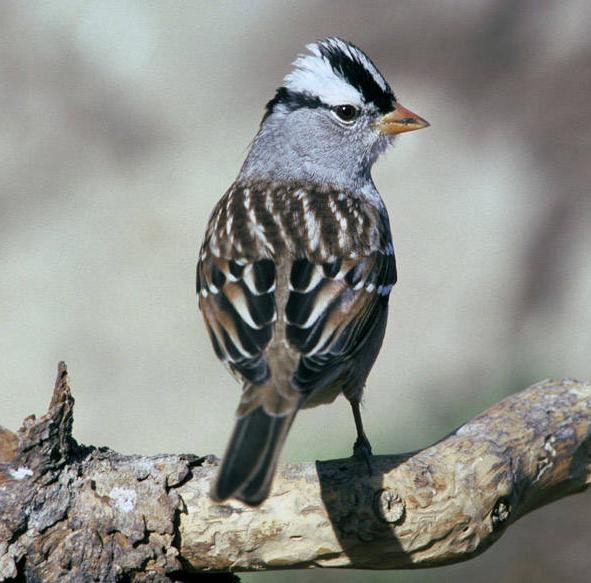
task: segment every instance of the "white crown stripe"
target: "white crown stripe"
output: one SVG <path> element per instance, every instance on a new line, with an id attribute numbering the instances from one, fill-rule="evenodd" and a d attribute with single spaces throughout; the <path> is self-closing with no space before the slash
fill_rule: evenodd
<path id="1" fill-rule="evenodd" d="M 325 104 L 333 106 L 344 104 L 351 104 L 359 107 L 363 105 L 363 98 L 360 92 L 333 70 L 328 60 L 322 57 L 317 43 L 306 45 L 312 54 L 308 55 L 301 55 L 293 62 L 294 68 L 284 79 L 284 85 L 288 90 L 300 93 L 305 93 L 316 96 Z"/>
<path id="2" fill-rule="evenodd" d="M 345 104 L 360 106 L 364 105 L 364 98 L 361 92 L 338 72 L 334 70 L 330 58 L 326 56 L 326 50 L 333 52 L 339 52 L 360 65 L 369 73 L 380 89 L 386 93 L 392 92 L 382 75 L 368 57 L 359 49 L 338 38 L 332 38 L 307 45 L 310 54 L 300 54 L 293 64 L 294 68 L 284 79 L 284 87 L 290 91 L 312 95 L 319 98 L 324 103 L 331 106 Z"/>

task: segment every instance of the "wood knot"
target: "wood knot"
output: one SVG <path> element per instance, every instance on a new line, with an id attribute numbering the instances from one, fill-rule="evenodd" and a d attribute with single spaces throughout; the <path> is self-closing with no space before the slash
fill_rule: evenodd
<path id="1" fill-rule="evenodd" d="M 389 488 L 385 488 L 377 492 L 374 499 L 374 509 L 378 517 L 385 522 L 393 524 L 398 524 L 404 519 L 405 511 L 405 505 L 403 501 L 397 493 Z"/>
<path id="2" fill-rule="evenodd" d="M 511 511 L 511 507 L 510 503 L 508 499 L 503 497 L 498 499 L 495 505 L 491 514 L 491 519 L 493 531 L 495 531 L 503 527 L 508 520 L 510 516 Z"/>
<path id="3" fill-rule="evenodd" d="M 536 474 L 534 478 L 534 483 L 536 483 L 543 475 L 547 470 L 551 469 L 554 463 L 557 453 L 553 445 L 557 441 L 555 435 L 548 435 L 545 439 L 542 453 L 538 456 L 537 461 Z"/>

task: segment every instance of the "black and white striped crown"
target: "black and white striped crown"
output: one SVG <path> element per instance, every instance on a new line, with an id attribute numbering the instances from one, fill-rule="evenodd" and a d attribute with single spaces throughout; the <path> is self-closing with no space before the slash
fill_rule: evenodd
<path id="1" fill-rule="evenodd" d="M 271 113 L 277 104 L 287 105 L 291 109 L 304 106 L 313 107 L 349 104 L 361 107 L 365 104 L 373 104 L 380 112 L 385 113 L 392 111 L 396 100 L 393 92 L 386 80 L 368 56 L 356 46 L 339 38 L 330 38 L 307 45 L 310 54 L 300 54 L 293 64 L 294 68 L 284 79 L 284 83 L 275 96 L 267 105 L 267 114 Z"/>

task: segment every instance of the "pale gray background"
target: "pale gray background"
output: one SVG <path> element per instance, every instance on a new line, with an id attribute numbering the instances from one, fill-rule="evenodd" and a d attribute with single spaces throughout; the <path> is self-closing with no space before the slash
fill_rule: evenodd
<path id="1" fill-rule="evenodd" d="M 591 179 L 591 4 L 585 0 L 416 1 L 412 2 L 3 2 L 0 8 L 0 346 L 3 379 L 0 388 L 0 423 L 15 429 L 26 414 L 45 411 L 58 359 L 68 361 L 76 400 L 75 435 L 80 441 L 138 453 L 186 452 L 222 454 L 231 426 L 239 389 L 213 357 L 194 299 L 194 261 L 209 211 L 234 178 L 267 102 L 305 42 L 337 34 L 365 48 L 389 80 L 402 102 L 433 123 L 431 129 L 402 137 L 376 169 L 375 178 L 390 210 L 401 276 L 392 296 L 390 324 L 384 348 L 369 381 L 364 418 L 376 453 L 422 447 L 506 394 L 546 377 L 590 378 L 591 334 Z M 591 519 L 588 494 L 552 505 L 519 522 L 490 552 L 472 562 L 433 571 L 369 574 L 321 571 L 281 574 L 282 579 L 298 581 L 586 581 L 590 565 Z M 347 402 L 342 400 L 301 415 L 292 431 L 283 460 L 308 460 L 349 455 L 355 433 Z M 277 573 L 245 576 L 246 581 L 275 581 Z"/>

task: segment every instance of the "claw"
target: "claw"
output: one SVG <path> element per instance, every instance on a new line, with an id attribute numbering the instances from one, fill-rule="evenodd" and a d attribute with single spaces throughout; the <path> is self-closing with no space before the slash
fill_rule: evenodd
<path id="1" fill-rule="evenodd" d="M 369 476 L 373 476 L 373 468 L 371 462 L 372 454 L 372 450 L 371 445 L 367 437 L 363 436 L 358 436 L 353 447 L 353 457 L 362 462 L 365 462 L 367 467 Z"/>

